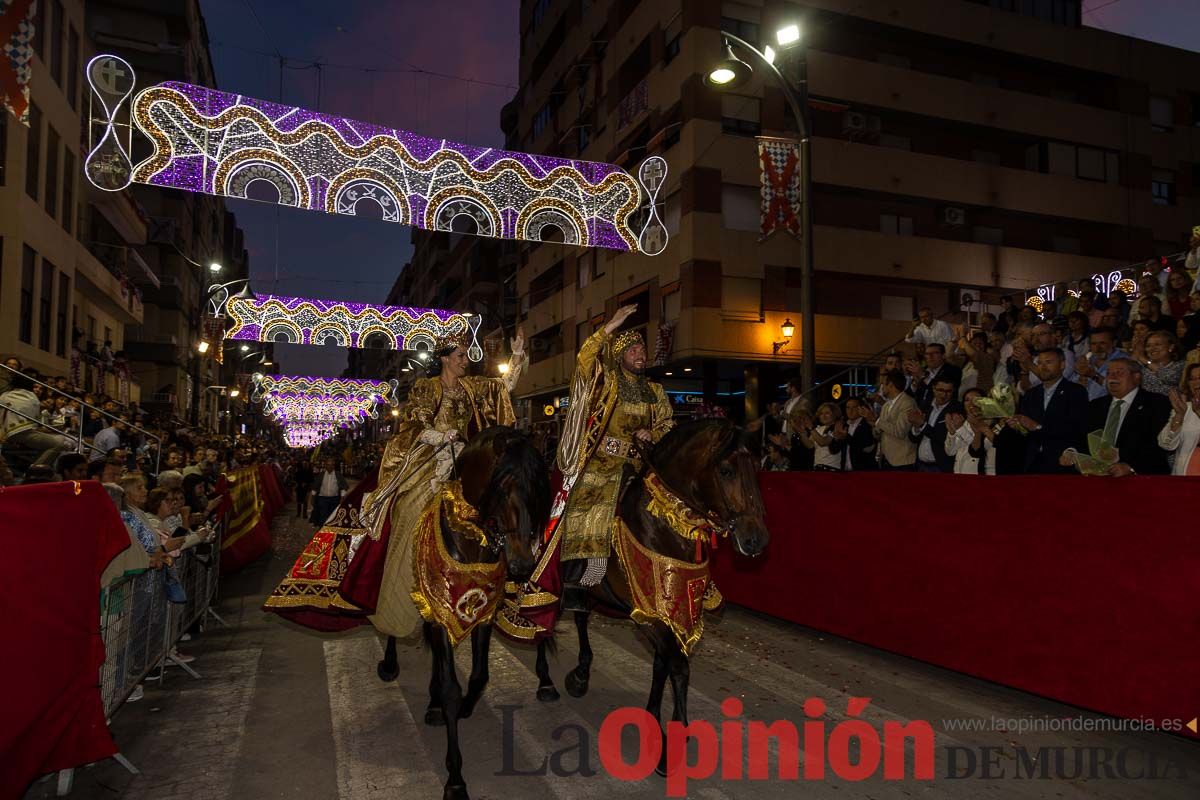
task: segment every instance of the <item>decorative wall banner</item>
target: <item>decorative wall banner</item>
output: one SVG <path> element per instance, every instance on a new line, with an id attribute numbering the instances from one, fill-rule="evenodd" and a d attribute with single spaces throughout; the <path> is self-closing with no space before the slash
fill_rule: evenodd
<path id="1" fill-rule="evenodd" d="M 377 333 L 388 348 L 399 349 L 432 349 L 436 338 L 447 335 L 470 334 L 471 344 L 468 353 L 472 361 L 480 361 L 484 354 L 475 337 L 482 318 L 447 310 L 307 299 L 294 297 L 266 295 L 249 298 L 234 295 L 225 302 L 225 312 L 231 320 L 225 338 L 264 342 L 284 341 L 300 344 L 331 344 L 342 347 L 364 348 Z"/>
<path id="2" fill-rule="evenodd" d="M 0 62 L 0 91 L 3 95 L 4 106 L 23 124 L 28 126 L 29 82 L 31 75 L 32 41 L 34 34 L 34 17 L 38 0 L 0 0 L 0 42 L 3 52 Z"/>
<path id="3" fill-rule="evenodd" d="M 784 230 L 797 237 L 801 235 L 800 213 L 801 178 L 800 171 L 800 143 L 794 140 L 757 136 L 758 152 L 761 168 L 761 205 L 760 238 L 766 238 L 777 230 Z"/>
<path id="4" fill-rule="evenodd" d="M 385 221 L 448 232 L 457 218 L 467 218 L 480 236 L 541 241 L 548 226 L 560 229 L 567 244 L 638 252 L 648 233 L 632 229 L 631 218 L 645 199 L 636 179 L 615 165 L 478 147 L 178 82 L 168 82 L 142 89 L 132 100 L 132 121 L 153 143 L 153 154 L 134 166 L 115 135 L 115 119 L 127 99 L 123 74 L 134 75 L 127 61 L 105 54 L 89 63 L 88 79 L 103 111 L 91 120 L 93 149 L 85 163 L 88 179 L 101 188 L 113 190 L 135 182 L 231 197 L 250 198 L 252 185 L 267 186 L 278 204 L 354 216 L 363 201 L 376 207 Z M 665 247 L 666 230 L 652 214 L 650 242 Z"/>

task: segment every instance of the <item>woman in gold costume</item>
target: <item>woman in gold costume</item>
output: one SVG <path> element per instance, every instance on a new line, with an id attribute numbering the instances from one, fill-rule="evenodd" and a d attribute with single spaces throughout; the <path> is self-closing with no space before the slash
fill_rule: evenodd
<path id="1" fill-rule="evenodd" d="M 485 428 L 515 423 L 510 394 L 527 362 L 521 330 L 511 342 L 512 352 L 507 373 L 501 378 L 466 375 L 469 363 L 465 336 L 445 337 L 434 343 L 428 377 L 416 380 L 399 415 L 397 430 L 386 446 L 378 471 L 350 494 L 302 552 L 293 568 L 264 604 L 264 609 L 321 631 L 343 630 L 368 620 L 382 632 L 402 640 L 419 633 L 422 620 L 410 596 L 413 585 L 413 536 L 421 513 L 451 474 L 454 460 L 469 439 Z"/>

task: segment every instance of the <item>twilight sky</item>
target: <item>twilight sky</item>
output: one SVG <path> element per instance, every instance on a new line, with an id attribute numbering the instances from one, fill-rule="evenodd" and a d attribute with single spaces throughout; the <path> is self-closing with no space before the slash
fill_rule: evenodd
<path id="1" fill-rule="evenodd" d="M 280 100 L 279 54 L 283 55 L 282 102 L 478 145 L 500 146 L 499 110 L 514 94 L 518 70 L 518 0 L 281 0 L 202 0 L 219 88 L 264 99 Z M 245 232 L 256 291 L 328 299 L 381 302 L 411 253 L 410 228 L 372 220 L 347 218 L 234 199 L 226 200 Z M 1084 0 L 1085 25 L 1196 50 L 1195 32 L 1200 30 L 1200 0 Z M 333 347 L 278 346 L 278 372 L 335 376 L 345 367 L 345 349 Z M 432 76 L 419 71 L 430 71 L 472 79 L 476 82 Z"/>

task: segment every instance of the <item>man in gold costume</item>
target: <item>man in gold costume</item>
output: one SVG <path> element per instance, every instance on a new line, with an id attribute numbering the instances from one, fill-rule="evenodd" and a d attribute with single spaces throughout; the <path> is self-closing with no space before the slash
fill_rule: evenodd
<path id="1" fill-rule="evenodd" d="M 565 482 L 573 484 L 561 519 L 565 610 L 586 610 L 584 594 L 587 587 L 594 586 L 603 578 L 612 546 L 612 529 L 624 464 L 641 465 L 635 440 L 649 447 L 673 427 L 671 405 L 661 385 L 645 378 L 646 347 L 639 331 L 615 332 L 636 309 L 635 305 L 620 308 L 610 321 L 585 341 L 579 352 L 571 387 L 569 407 L 556 458 Z"/>

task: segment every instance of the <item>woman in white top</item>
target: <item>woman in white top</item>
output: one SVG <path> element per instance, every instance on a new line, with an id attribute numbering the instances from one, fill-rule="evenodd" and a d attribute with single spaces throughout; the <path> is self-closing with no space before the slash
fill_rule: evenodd
<path id="1" fill-rule="evenodd" d="M 841 471 L 841 454 L 830 452 L 829 446 L 833 441 L 833 427 L 841 418 L 841 409 L 836 403 L 826 402 L 818 407 L 816 417 L 818 424 L 814 427 L 807 427 L 799 432 L 799 438 L 804 446 L 814 451 L 814 471 Z"/>
<path id="2" fill-rule="evenodd" d="M 1158 437 L 1158 443 L 1162 448 L 1175 452 L 1173 474 L 1179 476 L 1200 476 L 1200 408 L 1200 363 L 1188 364 L 1184 372 L 1181 391 L 1172 390 L 1168 395 L 1174 411 Z"/>
<path id="3" fill-rule="evenodd" d="M 954 474 L 996 474 L 995 456 L 993 442 L 994 434 L 990 426 L 973 411 L 973 402 L 983 395 L 976 389 L 970 389 L 964 394 L 963 404 L 967 410 L 966 417 L 957 411 L 948 413 L 946 417 L 947 434 L 945 442 L 946 453 L 955 457 Z M 979 469 L 981 455 L 983 459 L 983 470 Z"/>

